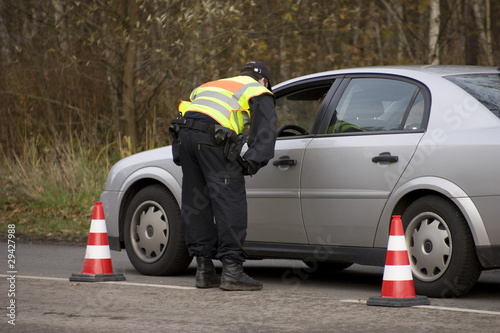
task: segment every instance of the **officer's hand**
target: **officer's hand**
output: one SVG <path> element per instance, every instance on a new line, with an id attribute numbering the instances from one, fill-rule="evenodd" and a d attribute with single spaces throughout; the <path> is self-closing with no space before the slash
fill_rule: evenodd
<path id="1" fill-rule="evenodd" d="M 238 162 L 242 168 L 244 176 L 245 175 L 252 175 L 253 173 L 251 172 L 252 168 L 250 164 L 242 158 L 240 157 L 239 156 L 237 160 Z"/>

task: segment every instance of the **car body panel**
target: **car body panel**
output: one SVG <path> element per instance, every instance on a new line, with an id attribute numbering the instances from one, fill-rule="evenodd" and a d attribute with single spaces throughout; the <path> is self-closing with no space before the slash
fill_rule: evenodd
<path id="1" fill-rule="evenodd" d="M 302 173 L 301 189 L 302 207 L 305 224 L 310 244 L 321 244 L 372 247 L 379 219 L 387 199 L 414 152 L 422 133 L 403 133 L 399 134 L 382 134 L 328 137 L 315 138 L 307 148 Z M 401 158 L 395 163 L 380 162 L 376 163 L 371 160 L 382 153 L 387 153 Z M 395 177 L 385 177 L 388 173 L 396 175 Z"/>
<path id="2" fill-rule="evenodd" d="M 305 148 L 311 140 L 309 137 L 296 140 L 277 141 L 275 148 L 275 160 L 284 159 L 291 159 L 297 161 L 294 166 L 274 166 L 271 161 L 268 166 L 260 170 L 258 174 L 246 179 L 248 211 L 249 217 L 247 236 L 248 241 L 280 242 L 289 243 L 308 243 L 303 223 L 300 201 L 300 176 Z"/>
<path id="3" fill-rule="evenodd" d="M 428 191 L 441 194 L 451 199 L 462 212 L 467 220 L 472 232 L 474 238 L 477 244 L 484 245 L 490 245 L 489 238 L 484 227 L 480 214 L 470 198 L 466 196 L 464 191 L 455 184 L 446 179 L 431 176 L 414 178 L 395 189 L 391 196 L 389 197 L 384 211 L 381 215 L 380 222 L 374 245 L 376 247 L 386 247 L 388 242 L 388 236 L 394 208 L 401 199 L 413 192 Z"/>
<path id="4" fill-rule="evenodd" d="M 462 73 L 497 73 L 496 69 L 468 66 L 391 66 L 337 70 L 308 75 L 281 83 L 272 88 L 277 97 L 295 90 L 319 85 L 332 84 L 319 108 L 310 112 L 317 112 L 310 134 L 278 138 L 274 158 L 254 176 L 246 179 L 249 216 L 247 241 L 253 258 L 274 257 L 288 257 L 299 258 L 301 254 L 313 254 L 318 245 L 337 260 L 381 264 L 381 252 L 386 248 L 392 216 L 403 212 L 407 205 L 420 196 L 434 193 L 450 199 L 461 211 L 469 226 L 484 268 L 500 267 L 498 249 L 500 245 L 500 174 L 497 170 L 499 165 L 500 119 L 465 91 L 442 77 Z M 415 82 L 429 93 L 428 113 L 423 129 L 412 132 L 382 132 L 326 135 L 327 121 L 337 105 L 348 82 L 353 78 L 377 76 Z M 123 246 L 122 226 L 128 198 L 143 184 L 154 182 L 164 184 L 180 204 L 182 171 L 172 163 L 171 147 L 165 147 L 127 157 L 118 163 L 111 169 L 101 200 L 104 205 L 109 237 L 116 240 L 113 251 Z M 393 163 L 373 163 L 372 158 L 382 153 L 390 153 L 399 159 Z M 297 160 L 294 166 L 273 165 L 281 159 Z M 370 261 L 370 253 L 377 253 L 376 260 Z"/>
<path id="5" fill-rule="evenodd" d="M 109 173 L 105 189 L 101 195 L 100 200 L 103 204 L 103 208 L 107 224 L 107 232 L 110 239 L 110 246 L 112 250 L 118 250 L 122 247 L 119 245 L 122 238 L 122 226 L 118 221 L 124 216 L 126 209 L 126 195 L 136 184 L 147 180 L 148 183 L 155 182 L 164 184 L 173 194 L 179 203 L 181 199 L 181 183 L 182 173 L 181 169 L 174 164 L 172 158 L 171 147 L 160 148 L 136 154 L 121 160 L 113 166 Z"/>

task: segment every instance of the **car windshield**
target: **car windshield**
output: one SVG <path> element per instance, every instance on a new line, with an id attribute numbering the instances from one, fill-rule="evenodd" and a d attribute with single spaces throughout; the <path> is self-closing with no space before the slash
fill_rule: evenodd
<path id="1" fill-rule="evenodd" d="M 500 74 L 472 74 L 468 75 L 447 76 L 445 78 L 454 83 L 466 91 L 480 102 L 494 114 L 500 118 Z"/>

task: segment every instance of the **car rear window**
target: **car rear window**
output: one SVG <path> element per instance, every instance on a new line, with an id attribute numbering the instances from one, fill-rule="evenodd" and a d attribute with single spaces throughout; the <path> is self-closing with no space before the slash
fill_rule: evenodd
<path id="1" fill-rule="evenodd" d="M 467 75 L 446 76 L 445 78 L 454 83 L 466 91 L 480 102 L 499 118 L 500 118 L 500 74 L 471 74 Z"/>

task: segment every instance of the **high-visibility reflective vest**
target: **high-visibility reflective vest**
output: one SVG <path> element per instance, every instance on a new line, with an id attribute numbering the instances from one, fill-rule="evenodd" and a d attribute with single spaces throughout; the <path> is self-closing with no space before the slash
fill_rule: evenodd
<path id="1" fill-rule="evenodd" d="M 242 75 L 234 77 L 208 82 L 193 90 L 190 97 L 191 102 L 183 101 L 179 104 L 179 112 L 183 115 L 189 111 L 194 111 L 203 113 L 213 118 L 221 125 L 229 128 L 233 130 L 238 134 L 242 133 L 244 129 L 249 128 L 250 120 L 249 100 L 253 97 L 267 93 L 272 94 L 270 91 L 251 77 Z"/>

